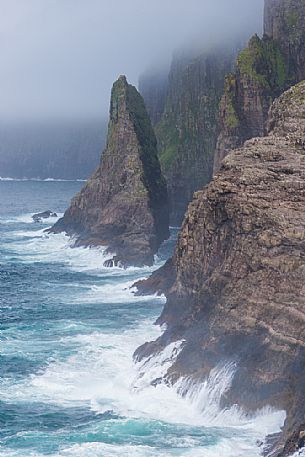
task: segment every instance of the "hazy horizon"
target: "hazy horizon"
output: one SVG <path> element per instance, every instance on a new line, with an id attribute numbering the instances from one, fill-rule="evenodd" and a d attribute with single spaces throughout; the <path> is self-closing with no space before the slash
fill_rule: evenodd
<path id="1" fill-rule="evenodd" d="M 137 85 L 139 76 L 150 66 L 169 66 L 172 53 L 179 47 L 193 43 L 205 47 L 209 41 L 224 40 L 232 34 L 242 33 L 250 35 L 256 31 L 260 33 L 262 25 L 262 13 L 263 1 L 243 0 L 206 0 L 175 1 L 159 0 L 144 4 L 142 0 L 119 0 L 112 4 L 102 0 L 0 0 L 0 21 L 1 27 L 0 54 L 3 62 L 0 77 L 0 120 L 58 118 L 103 118 L 108 112 L 110 92 L 113 81 L 121 74 L 125 74 L 132 84 Z"/>

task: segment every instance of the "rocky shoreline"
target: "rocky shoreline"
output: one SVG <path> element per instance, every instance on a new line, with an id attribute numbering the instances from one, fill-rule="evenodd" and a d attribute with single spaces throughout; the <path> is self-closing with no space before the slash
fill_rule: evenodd
<path id="1" fill-rule="evenodd" d="M 269 136 L 247 141 L 243 147 L 231 152 L 225 159 L 219 172 L 205 189 L 197 193 L 188 209 L 173 258 L 161 272 L 159 280 L 157 272 L 148 282 L 148 290 L 152 293 L 153 286 L 157 285 L 156 291 L 165 291 L 167 302 L 158 323 L 167 325 L 166 331 L 156 342 L 148 343 L 137 350 L 136 357 L 140 359 L 159 351 L 173 341 L 184 340 L 185 344 L 175 363 L 169 370 L 166 377 L 171 380 L 186 376 L 198 380 L 204 379 L 213 368 L 226 361 L 235 361 L 237 368 L 231 387 L 222 400 L 223 408 L 237 404 L 250 413 L 268 405 L 288 412 L 283 432 L 273 445 L 277 456 L 287 455 L 303 443 L 305 400 L 305 217 L 305 152 L 304 148 L 305 130 L 305 81 L 283 94 L 273 105 L 268 118 Z"/>
<path id="2" fill-rule="evenodd" d="M 176 72 L 172 71 L 166 103 L 163 79 L 157 82 L 157 89 L 151 81 L 148 88 L 156 89 L 156 106 L 150 106 L 159 143 L 159 155 L 163 170 L 170 178 L 170 198 L 172 205 L 172 220 L 179 222 L 187 202 L 191 201 L 186 212 L 173 257 L 148 279 L 137 283 L 138 294 L 165 293 L 167 301 L 158 323 L 167 327 L 161 337 L 140 347 L 135 354 L 137 361 L 155 355 L 172 343 L 183 341 L 181 351 L 163 379 L 155 379 L 153 383 L 172 383 L 184 377 L 199 383 L 205 380 L 213 370 L 228 363 L 235 367 L 232 383 L 220 400 L 221 409 L 237 405 L 251 415 L 268 407 L 287 412 L 282 433 L 267 438 L 264 453 L 271 457 L 286 457 L 304 446 L 305 442 L 305 181 L 305 80 L 305 0 L 265 0 L 264 37 L 251 37 L 248 47 L 239 54 L 235 70 L 225 78 L 223 96 L 220 100 L 224 76 L 231 67 L 235 50 L 224 61 L 221 53 L 215 61 L 206 56 L 191 68 L 201 68 L 203 99 L 192 83 L 193 75 L 187 64 L 187 88 L 177 83 L 179 90 L 172 93 Z M 166 182 L 162 174 L 157 151 L 157 140 L 142 98 L 134 87 L 122 75 L 112 89 L 107 147 L 96 171 L 73 201 L 63 217 L 50 231 L 54 233 L 63 232 L 76 237 L 76 245 L 105 245 L 113 255 L 105 265 L 137 266 L 153 265 L 154 256 L 162 242 L 169 236 L 169 208 Z M 196 116 L 190 115 L 194 106 L 189 106 L 189 93 L 203 103 L 195 108 Z M 208 185 L 191 196 L 193 191 L 201 187 L 197 182 Z M 211 182 L 212 160 L 214 152 L 214 177 Z M 220 104 L 219 127 L 216 120 L 219 100 Z M 211 73 L 215 79 L 205 79 Z"/>

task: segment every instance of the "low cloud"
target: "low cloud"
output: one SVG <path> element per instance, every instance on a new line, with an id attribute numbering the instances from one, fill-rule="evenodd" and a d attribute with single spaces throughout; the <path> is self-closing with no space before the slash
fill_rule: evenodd
<path id="1" fill-rule="evenodd" d="M 173 50 L 189 43 L 204 44 L 219 38 L 224 39 L 235 32 L 251 35 L 254 31 L 261 32 L 263 0 L 118 0 L 114 2 L 102 0 L 0 0 L 0 57 L 1 61 L 0 84 L 0 118 L 80 117 L 101 116 L 107 113 L 111 86 L 118 75 L 124 73 L 132 83 L 137 84 L 139 74 L 153 63 L 168 64 Z"/>

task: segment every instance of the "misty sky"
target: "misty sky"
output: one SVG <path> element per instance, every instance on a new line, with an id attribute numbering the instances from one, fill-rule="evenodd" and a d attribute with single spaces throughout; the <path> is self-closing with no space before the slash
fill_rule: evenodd
<path id="1" fill-rule="evenodd" d="M 101 116 L 108 112 L 110 90 L 113 82 L 121 74 L 126 74 L 130 82 L 137 84 L 139 74 L 155 62 L 161 65 L 169 61 L 173 50 L 191 41 L 204 44 L 213 36 L 227 36 L 233 31 L 240 30 L 251 34 L 255 31 L 261 32 L 263 0 L 0 0 L 0 118 L 83 117 Z"/>

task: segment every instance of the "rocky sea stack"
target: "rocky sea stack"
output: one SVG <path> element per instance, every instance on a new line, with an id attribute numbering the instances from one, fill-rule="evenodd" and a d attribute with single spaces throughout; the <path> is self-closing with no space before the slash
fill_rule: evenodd
<path id="1" fill-rule="evenodd" d="M 159 281 L 156 272 L 151 283 L 164 286 L 168 302 L 158 322 L 168 324 L 165 333 L 155 342 L 144 345 L 136 352 L 139 358 L 159 351 L 171 342 L 184 340 L 183 348 L 176 361 L 167 374 L 169 381 L 185 376 L 198 381 L 203 380 L 213 369 L 229 361 L 237 365 L 231 386 L 222 399 L 222 407 L 236 404 L 251 412 L 268 405 L 286 411 L 287 417 L 283 432 L 272 444 L 273 456 L 288 455 L 304 443 L 305 383 L 305 128 L 305 81 L 283 94 L 272 106 L 267 122 L 268 136 L 247 141 L 243 147 L 232 152 L 226 157 L 219 172 L 205 189 L 197 193 L 186 214 L 173 259 L 161 272 Z M 169 281 L 163 280 L 167 274 Z"/>
<path id="2" fill-rule="evenodd" d="M 166 182 L 162 175 L 157 154 L 156 138 L 142 98 L 135 88 L 127 83 L 126 76 L 120 76 L 112 87 L 107 145 L 97 169 L 80 192 L 73 199 L 70 206 L 62 218 L 52 227 L 51 232 L 63 232 L 76 237 L 78 245 L 101 245 L 108 246 L 108 251 L 116 254 L 110 264 L 119 263 L 125 266 L 133 265 L 138 266 L 153 264 L 153 257 L 160 245 L 169 235 L 168 203 Z"/>

